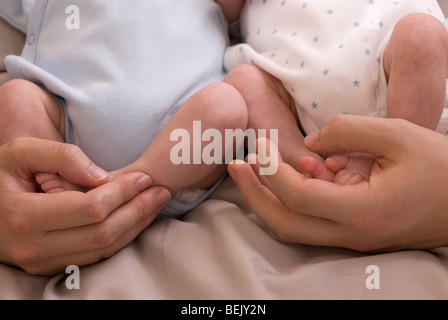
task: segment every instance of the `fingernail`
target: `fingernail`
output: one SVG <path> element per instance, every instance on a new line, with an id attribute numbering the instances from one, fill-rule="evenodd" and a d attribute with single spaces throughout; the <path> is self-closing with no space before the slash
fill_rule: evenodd
<path id="1" fill-rule="evenodd" d="M 104 170 L 93 164 L 92 163 L 88 169 L 88 172 L 90 176 L 97 180 L 102 180 L 106 178 L 109 174 L 109 173 Z"/>
<path id="2" fill-rule="evenodd" d="M 171 193 L 166 189 L 161 189 L 163 190 L 159 191 L 155 197 L 155 200 L 157 204 L 164 204 L 168 202 L 171 198 Z"/>
<path id="3" fill-rule="evenodd" d="M 150 176 L 149 175 L 145 175 L 138 180 L 136 184 L 138 191 L 140 192 L 146 189 L 151 186 L 152 182 L 152 180 Z"/>
<path id="4" fill-rule="evenodd" d="M 310 148 L 317 146 L 318 142 L 318 132 L 314 132 L 314 133 L 309 134 L 304 140 L 305 145 Z"/>

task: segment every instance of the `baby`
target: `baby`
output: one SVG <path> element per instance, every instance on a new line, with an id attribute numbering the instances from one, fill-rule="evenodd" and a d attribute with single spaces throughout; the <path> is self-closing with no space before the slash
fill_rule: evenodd
<path id="1" fill-rule="evenodd" d="M 225 66 L 230 72 L 226 80 L 242 93 L 248 108 L 248 128 L 279 128 L 279 150 L 286 162 L 313 177 L 341 184 L 354 184 L 369 179 L 373 160 L 369 155 L 359 154 L 329 156 L 325 162 L 321 156 L 312 153 L 303 145 L 303 135 L 319 130 L 338 114 L 352 114 L 405 119 L 444 134 L 448 133 L 448 115 L 446 111 L 446 92 L 448 36 L 447 31 L 441 21 L 444 17 L 437 1 L 347 0 L 334 1 L 316 0 L 305 1 L 287 0 L 241 0 L 226 4 L 233 7 L 234 16 L 238 17 L 241 7 L 240 27 L 243 43 L 229 48 L 225 56 Z"/>
<path id="2" fill-rule="evenodd" d="M 182 129 L 192 137 L 195 133 L 194 123 L 200 123 L 202 132 L 212 127 L 223 135 L 226 129 L 245 129 L 247 124 L 247 108 L 240 94 L 231 86 L 223 82 L 225 74 L 222 63 L 224 52 L 229 43 L 226 20 L 219 5 L 212 0 L 190 0 L 186 1 L 168 0 L 87 0 L 29 1 L 3 0 L 0 5 L 0 15 L 17 27 L 27 31 L 27 40 L 21 56 L 10 56 L 5 59 L 8 71 L 15 79 L 0 87 L 0 144 L 25 136 L 62 141 L 78 145 L 95 163 L 116 176 L 141 170 L 151 176 L 154 184 L 164 185 L 174 193 L 173 198 L 162 212 L 164 216 L 178 217 L 191 210 L 213 193 L 226 173 L 225 162 L 191 164 L 187 161 L 174 164 L 172 150 L 183 152 L 182 159 L 193 157 L 189 150 L 173 148 L 180 143 L 179 136 L 172 137 L 173 131 Z M 54 172 L 38 174 L 36 178 L 42 189 L 47 192 L 84 189 L 63 180 Z M 223 156 L 239 146 L 223 146 L 221 151 Z"/>

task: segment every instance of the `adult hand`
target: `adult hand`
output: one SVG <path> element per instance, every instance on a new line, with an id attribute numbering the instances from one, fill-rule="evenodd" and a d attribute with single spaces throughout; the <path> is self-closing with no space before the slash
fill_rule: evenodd
<path id="1" fill-rule="evenodd" d="M 376 158 L 369 181 L 353 185 L 342 186 L 320 180 L 307 178 L 282 161 L 280 155 L 278 171 L 275 175 L 258 177 L 251 166 L 247 163 L 235 162 L 229 166 L 229 171 L 239 188 L 243 196 L 255 213 L 281 240 L 312 245 L 343 247 L 365 252 L 390 251 L 405 249 L 425 249 L 448 245 L 448 139 L 440 134 L 399 119 L 384 119 L 346 115 L 337 117 L 324 129 L 307 137 L 305 143 L 311 151 L 321 154 L 333 154 L 347 151 L 369 153 Z"/>
<path id="2" fill-rule="evenodd" d="M 125 246 L 153 221 L 170 197 L 169 191 L 161 187 L 150 188 L 151 178 L 142 173 L 134 173 L 122 176 L 108 182 L 108 174 L 96 166 L 75 146 L 56 142 L 31 138 L 19 138 L 0 147 L 0 262 L 17 266 L 32 274 L 49 275 L 63 270 L 69 265 L 73 264 L 79 266 L 94 263 L 102 259 L 109 257 Z M 72 191 L 49 194 L 39 193 L 33 176 L 40 172 L 58 173 L 66 179 L 83 186 L 95 188 L 85 193 Z"/>

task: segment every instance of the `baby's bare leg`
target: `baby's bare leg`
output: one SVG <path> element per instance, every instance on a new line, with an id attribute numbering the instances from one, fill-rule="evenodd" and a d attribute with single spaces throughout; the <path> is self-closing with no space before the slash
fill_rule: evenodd
<path id="1" fill-rule="evenodd" d="M 309 151 L 305 146 L 303 142 L 304 137 L 300 130 L 295 110 L 295 103 L 280 81 L 257 67 L 252 65 L 240 65 L 231 71 L 228 75 L 225 80 L 237 89 L 242 95 L 246 102 L 248 110 L 248 127 L 257 131 L 260 129 L 267 129 L 267 139 L 271 129 L 278 130 L 278 147 L 284 161 L 300 171 L 305 171 L 316 178 L 332 181 L 334 174 L 325 167 L 323 159 L 318 155 Z M 299 163 L 303 157 L 314 159 L 312 167 L 303 168 Z"/>
<path id="2" fill-rule="evenodd" d="M 423 14 L 411 14 L 401 19 L 397 24 L 392 34 L 384 54 L 384 66 L 388 81 L 388 92 L 387 96 L 388 118 L 403 118 L 419 125 L 432 129 L 437 127 L 445 104 L 448 55 L 448 32 L 442 23 L 431 15 Z"/>
<path id="3" fill-rule="evenodd" d="M 151 144 L 138 160 L 126 167 L 111 173 L 115 176 L 130 172 L 143 171 L 151 176 L 155 184 L 163 185 L 167 187 L 173 192 L 187 187 L 202 188 L 210 187 L 222 177 L 226 170 L 224 159 L 226 153 L 224 139 L 226 129 L 240 129 L 245 130 L 247 125 L 247 110 L 244 100 L 234 88 L 225 83 L 214 83 L 207 86 L 187 100 L 184 104 L 172 117 L 162 129 Z M 211 164 L 204 164 L 202 154 L 204 147 L 213 142 L 203 141 L 201 146 L 197 150 L 199 154 L 194 155 L 193 139 L 202 139 L 202 133 L 208 129 L 212 129 L 222 137 L 222 143 L 218 143 L 220 150 L 214 150 L 222 155 L 221 159 Z M 191 164 L 174 164 L 171 158 L 171 152 L 177 144 L 187 142 L 190 151 L 189 158 Z M 171 139 L 172 133 L 180 129 L 189 137 L 190 141 L 181 141 L 177 137 Z M 199 138 L 193 127 L 195 121 L 199 121 L 202 131 Z M 202 164 L 193 164 L 194 157 L 200 158 Z"/>
<path id="4" fill-rule="evenodd" d="M 184 104 L 172 117 L 162 129 L 151 144 L 137 160 L 124 168 L 111 172 L 112 176 L 118 176 L 127 173 L 141 171 L 151 176 L 154 185 L 164 185 L 173 192 L 187 187 L 198 188 L 209 188 L 223 176 L 226 170 L 225 159 L 225 141 L 219 144 L 221 149 L 216 151 L 222 154 L 222 158 L 211 164 L 204 164 L 202 156 L 203 147 L 213 142 L 201 141 L 203 132 L 209 129 L 214 129 L 224 138 L 226 129 L 246 129 L 247 121 L 247 111 L 244 101 L 238 92 L 232 87 L 224 83 L 213 83 L 204 88 L 187 100 Z M 49 174 L 42 174 L 37 177 L 42 189 L 47 192 L 58 192 L 66 190 L 74 190 L 85 191 L 85 190 L 64 180 L 57 176 Z M 180 143 L 186 145 L 189 150 L 188 158 L 191 164 L 174 164 L 171 158 L 171 150 Z M 171 136 L 176 130 L 185 133 L 187 141 L 179 141 L 177 135 Z M 193 142 L 194 138 L 200 139 L 201 145 L 198 150 L 194 150 L 193 144 L 198 141 Z M 199 151 L 200 164 L 194 164 L 194 151 Z M 194 122 L 200 123 L 201 131 L 198 136 L 194 129 Z"/>
<path id="5" fill-rule="evenodd" d="M 0 145 L 19 137 L 34 137 L 43 139 L 54 140 L 63 142 L 65 134 L 65 118 L 60 101 L 56 97 L 35 84 L 25 80 L 12 80 L 0 86 Z"/>
<path id="6" fill-rule="evenodd" d="M 0 86 L 0 146 L 18 137 L 32 137 L 63 142 L 65 134 L 65 118 L 61 103 L 55 96 L 33 83 L 26 80 L 19 79 L 10 81 Z M 39 174 L 35 177 L 39 184 L 44 184 L 42 189 L 56 189 L 64 183 L 56 174 L 48 173 L 43 173 L 41 178 Z"/>
<path id="7" fill-rule="evenodd" d="M 432 16 L 425 14 L 411 14 L 401 19 L 397 24 L 392 34 L 384 53 L 384 67 L 388 82 L 387 105 L 389 118 L 403 118 L 416 124 L 435 130 L 438 124 L 445 104 L 448 50 L 448 33 L 442 23 Z M 368 180 L 374 160 L 368 156 L 358 157 L 351 157 L 339 155 L 327 159 L 327 167 L 336 173 L 335 182 L 341 184 L 351 184 Z"/>
<path id="8" fill-rule="evenodd" d="M 245 0 L 215 0 L 221 7 L 225 16 L 229 22 L 230 23 L 234 22 L 235 21 L 239 18 L 242 8 L 244 4 Z"/>

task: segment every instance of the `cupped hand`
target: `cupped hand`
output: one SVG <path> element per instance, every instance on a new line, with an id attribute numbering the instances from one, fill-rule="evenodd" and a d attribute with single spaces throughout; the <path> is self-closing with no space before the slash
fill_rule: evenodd
<path id="1" fill-rule="evenodd" d="M 19 138 L 0 147 L 0 262 L 19 267 L 32 274 L 49 275 L 60 271 L 73 264 L 80 266 L 90 264 L 111 256 L 129 243 L 145 228 L 153 221 L 170 198 L 170 193 L 162 187 L 150 187 L 152 182 L 150 177 L 142 173 L 132 173 L 109 181 L 109 175 L 90 161 L 77 146 L 50 141 L 31 138 Z M 56 173 L 73 182 L 93 189 L 85 193 L 72 191 L 49 194 L 39 192 L 34 176 L 40 172 L 49 172 Z"/>
<path id="2" fill-rule="evenodd" d="M 336 117 L 327 127 L 307 137 L 305 143 L 311 151 L 321 154 L 335 154 L 345 152 L 358 152 L 372 154 L 375 160 L 369 181 L 345 186 L 304 176 L 282 161 L 279 154 L 278 170 L 274 175 L 258 176 L 254 166 L 237 161 L 229 165 L 229 172 L 238 186 L 244 198 L 259 218 L 283 241 L 314 245 L 343 247 L 365 252 L 390 251 L 405 249 L 426 249 L 448 244 L 448 190 L 446 186 L 448 179 L 448 139 L 443 135 L 403 120 L 344 115 Z M 278 153 L 276 149 L 271 147 L 270 153 Z M 270 145 L 265 141 L 260 139 L 259 143 Z"/>

